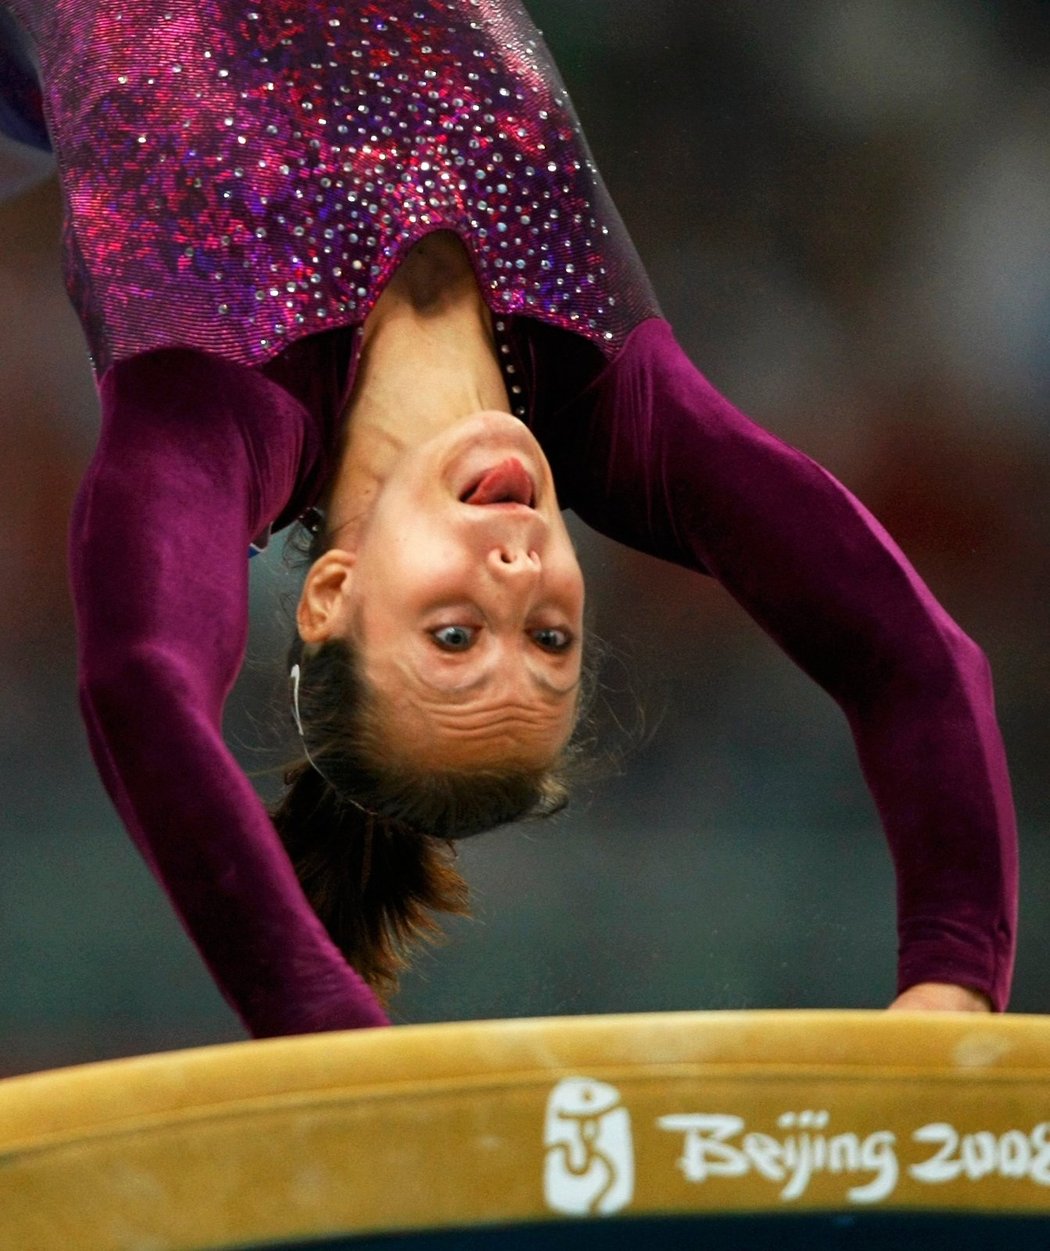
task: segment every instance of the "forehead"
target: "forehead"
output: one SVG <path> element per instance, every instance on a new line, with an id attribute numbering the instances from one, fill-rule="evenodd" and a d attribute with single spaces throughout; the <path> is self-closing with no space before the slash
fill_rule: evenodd
<path id="1" fill-rule="evenodd" d="M 579 704 L 579 663 L 564 675 L 564 684 L 555 687 L 549 679 L 518 666 L 511 672 L 449 688 L 436 687 L 402 658 L 378 656 L 364 662 L 369 683 L 374 693 L 377 713 L 393 751 L 408 751 L 414 762 L 449 767 L 484 764 L 511 763 L 540 768 L 548 767 L 565 747 L 575 726 Z"/>

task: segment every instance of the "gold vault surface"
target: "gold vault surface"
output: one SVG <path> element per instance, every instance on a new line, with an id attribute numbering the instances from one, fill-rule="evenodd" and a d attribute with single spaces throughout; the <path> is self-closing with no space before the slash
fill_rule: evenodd
<path id="1" fill-rule="evenodd" d="M 242 1043 L 89 1065 L 0 1081 L 0 1198 L 5 1244 L 26 1251 L 242 1247 L 326 1236 L 573 1220 L 615 1220 L 666 1214 L 896 1211 L 1050 1215 L 1050 1018 L 806 1011 L 666 1014 L 458 1023 Z"/>

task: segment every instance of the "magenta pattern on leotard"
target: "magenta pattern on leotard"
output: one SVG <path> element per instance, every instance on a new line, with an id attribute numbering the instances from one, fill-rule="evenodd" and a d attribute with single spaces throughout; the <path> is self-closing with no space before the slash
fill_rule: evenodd
<path id="1" fill-rule="evenodd" d="M 262 363 L 299 336 L 364 319 L 386 281 L 412 244 L 434 229 L 452 229 L 467 243 L 483 293 L 496 314 L 526 314 L 581 333 L 613 356 L 635 325 L 658 310 L 641 264 L 597 173 L 569 99 L 538 32 L 517 0 L 257 0 L 51 0 L 7 0 L 36 43 L 42 64 L 47 114 L 67 201 L 65 273 L 98 369 L 151 348 L 180 345 L 200 348 L 244 364 Z"/>

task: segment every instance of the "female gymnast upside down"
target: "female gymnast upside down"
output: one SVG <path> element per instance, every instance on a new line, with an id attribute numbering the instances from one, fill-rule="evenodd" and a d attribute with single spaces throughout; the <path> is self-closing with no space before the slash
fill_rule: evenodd
<path id="1" fill-rule="evenodd" d="M 1016 865 L 1012 804 L 986 664 L 865 509 L 819 466 L 754 425 L 711 388 L 679 349 L 592 160 L 557 71 L 519 0 L 195 0 L 1 0 L 2 121 L 10 135 L 55 150 L 66 204 L 65 275 L 93 355 L 104 416 L 100 441 L 75 507 L 71 542 L 84 712 L 94 755 L 114 803 L 231 1004 L 255 1036 L 380 1025 L 400 942 L 464 901 L 447 841 L 560 805 L 580 701 L 583 585 L 560 507 L 620 542 L 714 577 L 844 709 L 897 866 L 900 946 L 898 1007 L 1003 1008 L 1013 965 Z M 305 752 L 272 819 L 221 739 L 221 713 L 246 645 L 248 544 L 300 517 L 315 534 L 290 661 L 290 698 Z"/>

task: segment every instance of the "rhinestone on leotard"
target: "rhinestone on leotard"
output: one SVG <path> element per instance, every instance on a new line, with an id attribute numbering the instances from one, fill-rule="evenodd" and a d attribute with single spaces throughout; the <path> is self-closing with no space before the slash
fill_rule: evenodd
<path id="1" fill-rule="evenodd" d="M 529 315 L 588 337 L 612 357 L 636 323 L 658 311 L 640 263 L 600 180 L 570 103 L 542 40 L 518 0 L 366 0 L 350 6 L 342 0 L 204 0 L 168 9 L 169 0 L 121 0 L 103 7 L 70 0 L 14 0 L 13 7 L 39 41 L 55 139 L 67 194 L 67 278 L 99 368 L 142 351 L 175 344 L 198 347 L 246 364 L 260 363 L 303 334 L 362 321 L 407 250 L 432 229 L 457 232 L 471 253 L 482 292 L 496 315 Z"/>

